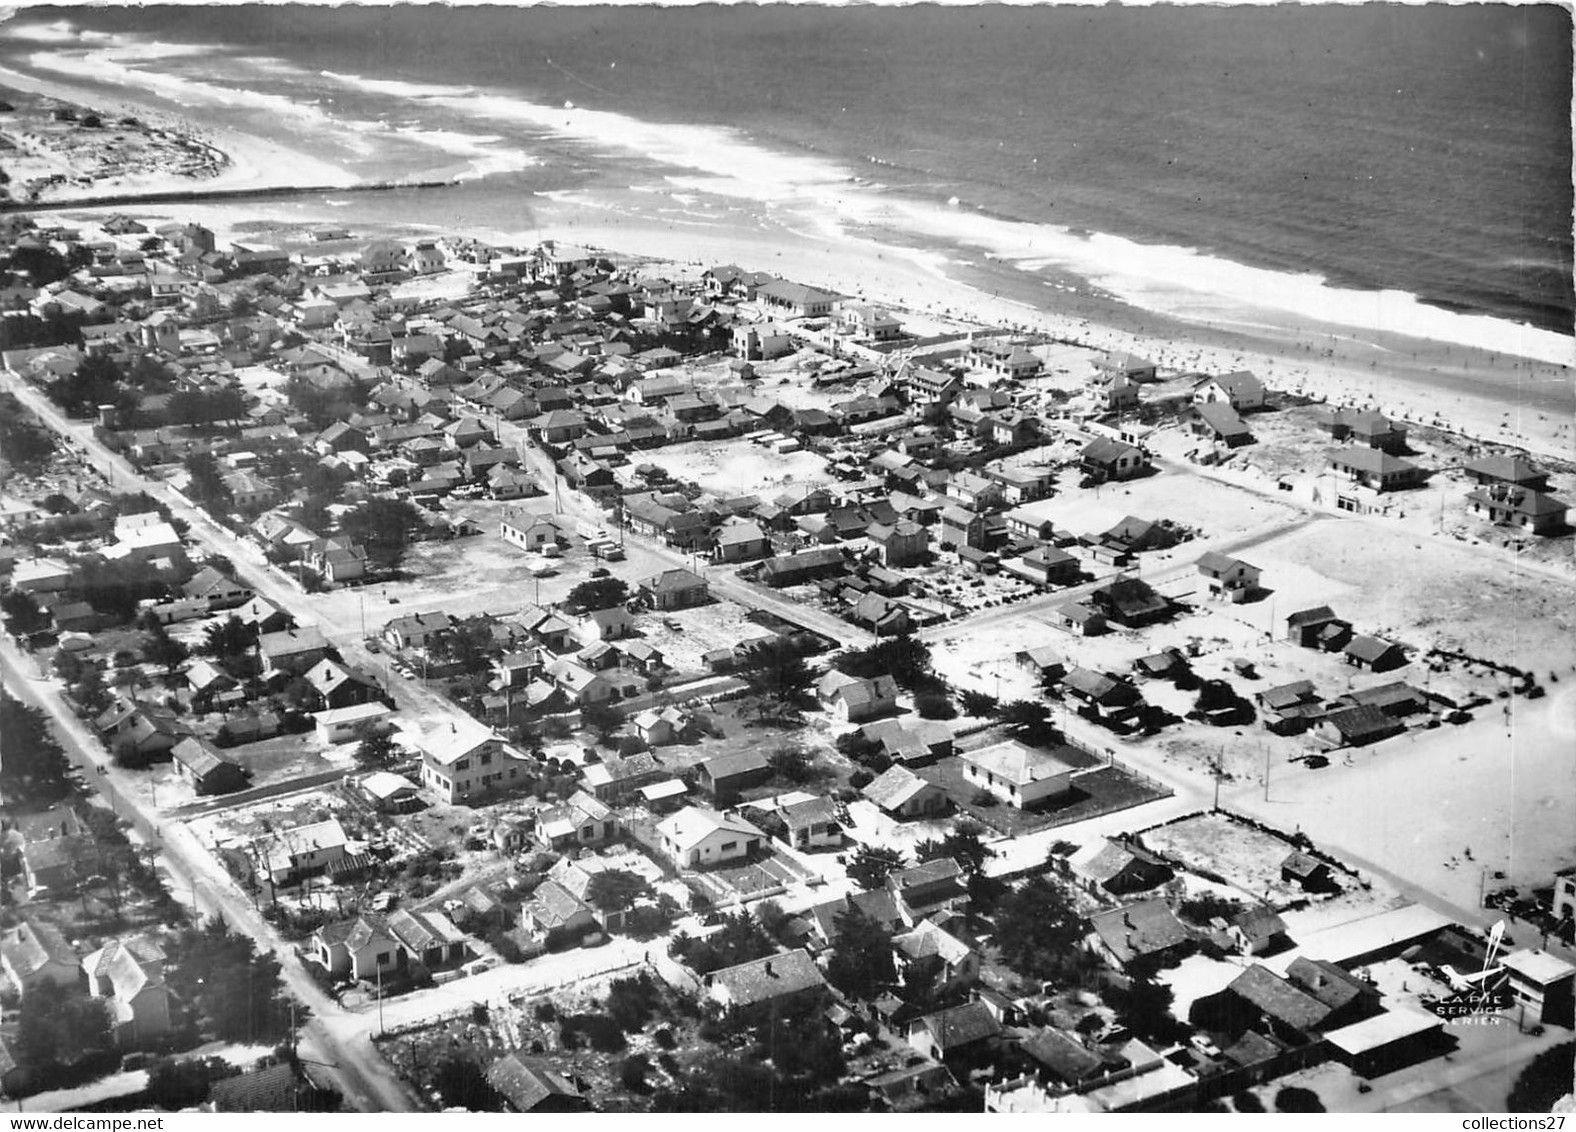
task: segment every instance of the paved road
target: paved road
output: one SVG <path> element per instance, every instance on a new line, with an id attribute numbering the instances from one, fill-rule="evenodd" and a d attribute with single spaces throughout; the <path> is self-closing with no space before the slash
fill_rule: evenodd
<path id="1" fill-rule="evenodd" d="M 313 1018 L 303 1030 L 303 1040 L 330 1072 L 349 1103 L 363 1111 L 420 1111 L 420 1102 L 379 1064 L 350 1056 L 350 1048 L 337 1043 L 325 1023 L 342 1011 L 303 971 L 291 945 L 282 940 L 233 884 L 230 877 L 183 823 L 165 822 L 140 804 L 125 778 L 129 773 L 113 766 L 88 727 L 70 711 L 55 685 L 31 674 L 32 666 L 8 637 L 0 641 L 0 675 L 13 695 L 45 712 L 68 757 L 82 770 L 89 785 L 105 794 L 117 814 L 128 820 L 143 843 L 157 847 L 174 894 L 200 915 L 220 914 L 231 928 L 251 937 L 260 949 L 272 951 L 280 961 L 286 987 L 311 1010 Z"/>

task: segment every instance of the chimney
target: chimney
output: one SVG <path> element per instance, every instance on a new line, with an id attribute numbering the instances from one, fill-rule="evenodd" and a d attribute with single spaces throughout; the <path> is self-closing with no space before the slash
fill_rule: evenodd
<path id="1" fill-rule="evenodd" d="M 776 977 L 773 970 L 772 962 L 768 959 L 764 965 L 764 972 L 767 977 Z"/>

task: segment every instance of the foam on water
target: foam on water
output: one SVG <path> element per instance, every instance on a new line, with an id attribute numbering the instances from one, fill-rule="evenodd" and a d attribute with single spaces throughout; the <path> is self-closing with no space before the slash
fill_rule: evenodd
<path id="1" fill-rule="evenodd" d="M 1183 246 L 1145 244 L 1110 234 L 993 217 L 962 207 L 904 198 L 856 183 L 851 172 L 830 161 L 773 151 L 725 128 L 649 122 L 609 111 L 547 106 L 511 95 L 468 88 L 328 74 L 334 81 L 368 92 L 423 100 L 472 117 L 531 126 L 606 149 L 623 150 L 665 164 L 693 170 L 702 176 L 667 176 L 667 183 L 684 190 L 749 200 L 773 207 L 804 206 L 816 213 L 816 226 L 835 235 L 846 222 L 979 249 L 1030 274 L 1052 267 L 1077 274 L 1132 306 L 1187 320 L 1241 321 L 1245 312 L 1277 316 L 1284 327 L 1324 325 L 1373 334 L 1392 334 L 1472 347 L 1558 364 L 1571 364 L 1576 346 L 1568 336 L 1489 316 L 1455 312 L 1423 303 L 1413 294 L 1396 290 L 1368 291 L 1334 287 L 1324 277 L 1248 266 Z"/>

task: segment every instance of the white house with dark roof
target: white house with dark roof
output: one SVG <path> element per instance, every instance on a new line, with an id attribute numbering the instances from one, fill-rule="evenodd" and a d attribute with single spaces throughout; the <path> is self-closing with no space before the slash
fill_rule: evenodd
<path id="1" fill-rule="evenodd" d="M 826 980 L 807 951 L 796 949 L 713 971 L 704 978 L 706 997 L 725 1009 L 742 1010 L 774 1006 L 825 990 Z"/>
<path id="2" fill-rule="evenodd" d="M 817 682 L 815 689 L 817 700 L 845 722 L 856 723 L 893 711 L 896 707 L 897 685 L 891 676 L 883 675 L 872 679 L 852 676 L 833 670 L 821 677 Z"/>

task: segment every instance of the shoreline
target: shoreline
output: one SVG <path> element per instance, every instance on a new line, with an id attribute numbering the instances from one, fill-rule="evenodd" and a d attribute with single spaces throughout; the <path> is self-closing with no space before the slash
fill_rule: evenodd
<path id="1" fill-rule="evenodd" d="M 289 187 L 303 182 L 336 190 L 360 184 L 360 180 L 337 166 L 254 135 L 223 127 L 197 126 L 190 117 L 119 95 L 101 98 L 84 88 L 0 66 L 0 86 L 79 106 L 128 113 L 179 133 L 227 159 L 213 177 L 200 180 L 164 171 L 119 178 L 53 194 L 37 203 L 39 207 L 80 205 L 89 208 L 88 197 L 134 195 L 154 196 L 184 192 L 227 192 Z"/>
<path id="2" fill-rule="evenodd" d="M 1411 424 L 1440 427 L 1480 440 L 1569 461 L 1576 453 L 1571 368 L 1376 330 L 1367 341 L 1341 326 L 1291 325 L 1280 312 L 1262 311 L 1256 320 L 1190 320 L 1136 308 L 1087 287 L 1056 289 L 982 247 L 928 249 L 881 238 L 879 226 L 822 216 L 805 228 L 790 228 L 777 219 L 746 225 L 675 225 L 582 200 L 577 193 L 527 199 L 538 229 L 528 236 L 521 222 L 488 228 L 411 222 L 404 225 L 529 245 L 547 237 L 677 264 L 733 262 L 891 307 L 1074 340 L 1093 348 L 1143 355 L 1168 368 L 1221 372 L 1252 368 L 1270 387 L 1382 412 Z M 80 195 L 38 202 L 39 212 L 172 206 L 227 230 L 267 216 L 268 210 L 212 198 L 256 193 L 262 206 L 271 193 L 302 195 L 288 223 L 344 221 L 343 211 L 312 206 L 316 193 L 369 188 L 430 187 L 454 182 L 371 184 L 322 161 L 238 130 L 198 128 L 180 114 L 122 99 L 112 103 L 172 127 L 228 156 L 230 163 L 218 176 L 198 182 L 176 175 L 88 186 Z M 95 103 L 88 91 L 0 66 L 0 83 L 78 105 Z M 1043 304 L 1023 297 L 1039 284 L 1049 291 Z M 372 226 L 395 228 L 397 223 L 380 219 Z"/>

